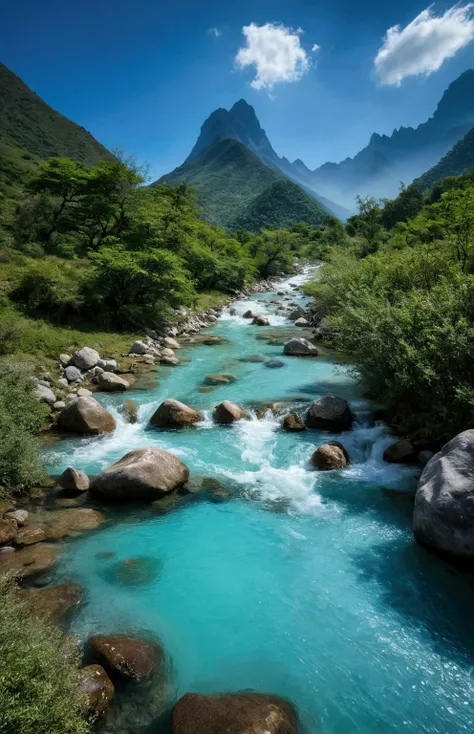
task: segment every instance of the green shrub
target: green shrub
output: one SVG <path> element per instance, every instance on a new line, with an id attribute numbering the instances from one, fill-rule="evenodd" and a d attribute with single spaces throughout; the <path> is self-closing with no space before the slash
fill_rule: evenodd
<path id="1" fill-rule="evenodd" d="M 45 425 L 49 412 L 46 405 L 39 402 L 35 394 L 35 385 L 29 376 L 27 367 L 16 365 L 1 359 L 0 366 L 0 496 L 7 496 L 11 493 L 25 491 L 31 488 L 45 477 L 39 453 L 39 446 L 36 434 Z"/>
<path id="2" fill-rule="evenodd" d="M 81 700 L 77 693 L 79 659 L 72 638 L 66 638 L 59 629 L 31 618 L 25 606 L 17 597 L 15 588 L 9 579 L 0 576 L 0 733 L 5 734 L 87 734 L 91 729 L 80 714 Z"/>
<path id="3" fill-rule="evenodd" d="M 12 298 L 23 307 L 26 312 L 34 314 L 47 314 L 54 320 L 59 321 L 70 315 L 79 313 L 84 301 L 82 290 L 85 279 L 85 268 L 80 263 L 64 261 L 54 257 L 50 257 L 42 260 L 31 261 L 23 272 L 19 283 L 12 294 Z"/>

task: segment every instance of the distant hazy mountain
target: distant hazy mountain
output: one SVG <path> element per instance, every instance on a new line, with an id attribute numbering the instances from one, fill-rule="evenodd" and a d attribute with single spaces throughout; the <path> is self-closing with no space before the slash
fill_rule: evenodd
<path id="1" fill-rule="evenodd" d="M 301 188 L 277 171 L 264 164 L 258 156 L 241 142 L 234 139 L 218 137 L 213 139 L 206 131 L 206 137 L 201 136 L 193 151 L 184 164 L 171 173 L 161 178 L 160 182 L 172 184 L 183 182 L 196 188 L 199 203 L 203 208 L 208 221 L 232 229 L 241 228 L 257 231 L 261 226 L 278 227 L 287 226 L 302 221 L 317 225 L 323 222 L 328 213 L 319 203 L 304 192 Z M 202 143 L 210 141 L 208 145 L 204 148 Z"/>
<path id="2" fill-rule="evenodd" d="M 103 146 L 87 131 L 51 108 L 37 95 L 25 85 L 23 81 L 0 62 L 0 141 L 24 150 L 43 159 L 55 156 L 67 156 L 74 160 L 95 165 L 100 159 L 113 159 L 112 153 Z"/>
<path id="3" fill-rule="evenodd" d="M 380 197 L 393 197 L 397 193 L 400 180 L 408 184 L 438 162 L 474 125 L 474 70 L 468 70 L 450 85 L 443 95 L 433 116 L 415 129 L 401 127 L 390 136 L 373 134 L 368 145 L 353 158 L 348 158 L 340 163 L 327 163 L 310 174 L 311 186 L 319 192 L 348 206 L 352 205 L 355 196 L 368 194 Z"/>
<path id="4" fill-rule="evenodd" d="M 288 177 L 292 180 L 305 188 L 306 193 L 317 200 L 329 211 L 342 219 L 347 218 L 351 213 L 347 209 L 324 197 L 320 197 L 312 182 L 312 173 L 300 159 L 292 163 L 284 157 L 280 158 L 273 148 L 255 113 L 254 108 L 241 98 L 230 110 L 221 108 L 213 112 L 202 125 L 200 135 L 186 162 L 191 161 L 216 140 L 229 139 L 237 140 L 258 156 L 263 163 Z"/>
<path id="5" fill-rule="evenodd" d="M 448 176 L 455 176 L 463 174 L 474 168 L 474 126 L 438 163 L 417 179 L 417 183 L 422 190 L 428 189 L 437 181 Z"/>

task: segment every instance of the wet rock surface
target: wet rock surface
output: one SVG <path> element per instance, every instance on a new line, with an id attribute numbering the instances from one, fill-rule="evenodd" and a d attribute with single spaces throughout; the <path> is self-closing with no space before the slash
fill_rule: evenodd
<path id="1" fill-rule="evenodd" d="M 19 589 L 17 593 L 20 599 L 27 604 L 31 614 L 36 618 L 44 620 L 55 624 L 59 624 L 67 613 L 69 614 L 78 607 L 83 597 L 83 591 L 80 586 L 73 584 L 64 584 L 53 587 L 40 589 Z"/>
<path id="2" fill-rule="evenodd" d="M 85 697 L 85 708 L 84 713 L 90 718 L 95 719 L 103 714 L 109 706 L 113 698 L 115 691 L 113 683 L 102 666 L 93 664 L 79 670 L 79 679 L 78 690 L 80 694 Z"/>
<path id="3" fill-rule="evenodd" d="M 98 658 L 98 662 L 102 665 L 113 680 L 120 680 L 140 682 L 149 678 L 156 668 L 164 660 L 164 654 L 160 646 L 156 643 L 141 639 L 124 635 L 96 635 L 89 638 L 88 645 L 91 655 Z"/>
<path id="4" fill-rule="evenodd" d="M 309 428 L 314 428 L 329 431 L 341 431 L 348 430 L 351 426 L 353 421 L 353 417 L 348 404 L 346 400 L 337 396 L 330 395 L 326 395 L 312 402 L 305 416 L 305 425 Z"/>
<path id="5" fill-rule="evenodd" d="M 200 413 L 181 402 L 173 399 L 167 399 L 161 404 L 152 416 L 150 420 L 150 425 L 158 427 L 167 427 L 165 426 L 179 427 L 193 425 L 201 420 Z"/>

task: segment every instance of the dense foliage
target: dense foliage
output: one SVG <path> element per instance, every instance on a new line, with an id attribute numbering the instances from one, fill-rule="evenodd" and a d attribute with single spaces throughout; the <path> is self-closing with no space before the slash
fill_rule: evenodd
<path id="1" fill-rule="evenodd" d="M 468 172 L 474 165 L 474 127 L 466 133 L 466 134 L 439 162 L 425 173 L 418 179 L 417 184 L 422 191 L 432 187 L 434 183 L 449 176 L 457 176 Z"/>
<path id="2" fill-rule="evenodd" d="M 442 183 L 422 201 L 416 187 L 405 188 L 394 202 L 359 201 L 360 213 L 349 221 L 345 228 L 336 227 L 339 237 L 332 247 L 326 247 L 326 257 L 330 262 L 323 267 L 320 281 L 311 283 L 308 289 L 317 299 L 321 316 L 328 315 L 333 339 L 338 347 L 347 353 L 371 394 L 390 408 L 395 422 L 405 432 L 444 439 L 471 426 L 474 416 L 474 373 L 472 369 L 474 354 L 474 186 L 468 184 L 468 176 Z M 320 235 L 320 241 L 328 237 L 328 230 Z M 388 231 L 384 222 L 392 225 Z M 409 217 L 410 208 L 415 214 Z"/>
<path id="3" fill-rule="evenodd" d="M 183 182 L 195 188 L 199 205 L 203 207 L 205 218 L 210 222 L 232 230 L 241 229 L 257 232 L 262 228 L 282 228 L 304 221 L 315 226 L 321 225 L 327 213 L 319 203 L 291 181 L 275 170 L 265 165 L 252 151 L 236 140 L 227 138 L 218 140 L 206 148 L 196 157 L 189 160 L 160 181 L 175 185 Z"/>
<path id="4" fill-rule="evenodd" d="M 1 662 L 0 685 L 0 731 L 5 734 L 87 734 L 91 729 L 80 713 L 82 703 L 77 693 L 79 657 L 75 650 L 75 642 L 72 637 L 67 637 L 57 628 L 33 619 L 24 604 L 19 598 L 11 581 L 4 576 L 0 580 L 0 656 Z"/>
<path id="5" fill-rule="evenodd" d="M 39 456 L 39 448 L 36 434 L 45 425 L 49 412 L 45 405 L 39 402 L 35 394 L 35 386 L 28 374 L 26 368 L 2 360 L 0 367 L 0 497 L 8 496 L 13 491 L 19 492 L 30 489 L 44 478 L 44 472 Z"/>

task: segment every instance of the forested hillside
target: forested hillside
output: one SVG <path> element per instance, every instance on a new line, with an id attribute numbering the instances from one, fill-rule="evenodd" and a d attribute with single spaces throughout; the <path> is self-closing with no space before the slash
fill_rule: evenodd
<path id="1" fill-rule="evenodd" d="M 448 176 L 456 176 L 468 172 L 474 165 L 474 128 L 472 128 L 439 162 L 419 178 L 416 183 L 422 191 L 429 188 L 438 181 Z"/>
<path id="2" fill-rule="evenodd" d="M 250 150 L 237 140 L 228 138 L 217 140 L 159 181 L 171 184 L 185 183 L 195 188 L 199 205 L 203 208 L 204 215 L 209 222 L 231 229 L 247 229 L 256 233 L 261 227 L 285 227 L 304 221 L 314 225 L 322 224 L 328 212 L 315 200 L 308 195 L 298 186 L 272 168 L 267 166 Z"/>
<path id="3" fill-rule="evenodd" d="M 321 256 L 329 262 L 321 271 L 321 280 L 310 285 L 307 290 L 315 296 L 317 314 L 328 319 L 325 323 L 335 346 L 347 353 L 369 394 L 387 406 L 391 420 L 404 432 L 444 439 L 471 426 L 474 418 L 474 373 L 472 369 L 474 353 L 474 176 L 472 172 L 463 176 L 444 179 L 423 196 L 416 185 L 403 188 L 396 200 L 379 202 L 374 199 L 359 199 L 359 214 L 351 218 L 345 226 L 334 226 L 318 234 L 312 249 L 314 256 Z"/>

